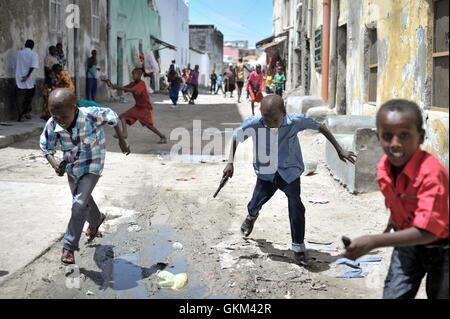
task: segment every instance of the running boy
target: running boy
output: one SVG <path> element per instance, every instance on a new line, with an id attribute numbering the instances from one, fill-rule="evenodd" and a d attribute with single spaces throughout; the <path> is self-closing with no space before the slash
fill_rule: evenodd
<path id="1" fill-rule="evenodd" d="M 391 213 L 388 224 L 383 234 L 361 236 L 352 240 L 345 253 L 348 258 L 355 259 L 377 248 L 394 246 L 390 267 L 385 282 L 383 297 L 387 299 L 414 298 L 426 273 L 426 291 L 429 298 L 449 298 L 449 213 L 448 170 L 433 156 L 420 148 L 425 136 L 421 111 L 417 104 L 406 100 L 396 99 L 384 103 L 377 113 L 376 122 L 380 144 L 385 153 L 377 166 L 377 178 L 380 189 L 385 198 L 385 203 Z"/>
<path id="2" fill-rule="evenodd" d="M 261 103 L 261 116 L 253 116 L 242 123 L 239 129 L 235 131 L 230 160 L 224 171 L 224 176 L 232 177 L 234 172 L 233 160 L 238 143 L 243 142 L 247 137 L 252 136 L 255 146 L 254 150 L 255 154 L 254 168 L 257 176 L 257 180 L 252 199 L 248 205 L 248 215 L 241 227 L 241 233 L 245 238 L 251 234 L 255 222 L 263 205 L 271 198 L 278 189 L 284 192 L 288 198 L 289 214 L 292 243 L 292 250 L 294 251 L 295 263 L 304 266 L 308 263 L 304 244 L 305 224 L 305 210 L 300 197 L 300 177 L 304 170 L 304 167 L 301 150 L 297 135 L 301 131 L 307 129 L 319 130 L 333 145 L 338 153 L 341 160 L 353 163 L 355 155 L 342 149 L 326 126 L 301 114 L 287 113 L 285 109 L 283 99 L 276 95 L 267 95 Z M 268 152 L 271 160 L 264 160 L 262 156 L 267 156 Z"/>
<path id="3" fill-rule="evenodd" d="M 247 89 L 250 95 L 251 99 L 252 115 L 255 115 L 254 109 L 255 107 L 255 103 L 260 103 L 263 99 L 263 92 L 265 87 L 265 83 L 264 76 L 261 71 L 261 65 L 257 64 L 259 65 L 256 65 L 256 70 L 251 72 L 248 79 Z"/>
<path id="4" fill-rule="evenodd" d="M 132 72 L 132 76 L 133 82 L 123 87 L 117 85 L 113 85 L 110 80 L 106 81 L 109 87 L 113 89 L 132 93 L 135 100 L 135 106 L 123 113 L 119 116 L 122 126 L 124 138 L 128 137 L 127 129 L 127 125 L 132 125 L 138 120 L 141 124 L 141 125 L 146 127 L 160 137 L 158 144 L 163 144 L 167 143 L 166 137 L 154 126 L 152 106 L 146 83 L 141 79 L 144 71 L 142 68 L 135 68 Z"/>
<path id="5" fill-rule="evenodd" d="M 105 215 L 100 212 L 92 196 L 93 191 L 101 175 L 104 165 L 106 149 L 105 144 L 105 134 L 102 126 L 108 124 L 113 126 L 119 139 L 119 145 L 123 153 L 127 155 L 131 152 L 118 124 L 118 115 L 110 109 L 98 107 L 79 109 L 76 104 L 76 98 L 73 92 L 66 88 L 59 88 L 50 93 L 48 104 L 50 112 L 52 116 L 48 121 L 40 138 L 40 147 L 44 155 L 59 177 L 67 173 L 69 185 L 73 196 L 72 213 L 64 238 L 61 260 L 66 265 L 75 263 L 74 251 L 78 250 L 79 242 L 85 221 L 89 223 L 86 234 L 89 242 L 100 235 L 99 228 L 105 219 Z M 60 164 L 54 156 L 59 141 L 63 154 L 63 160 Z"/>

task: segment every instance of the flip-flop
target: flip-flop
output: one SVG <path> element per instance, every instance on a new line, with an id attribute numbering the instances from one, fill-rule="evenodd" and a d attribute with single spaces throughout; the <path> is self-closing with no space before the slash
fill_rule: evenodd
<path id="1" fill-rule="evenodd" d="M 106 214 L 103 214 L 102 212 L 102 219 L 99 225 L 94 229 L 91 229 L 89 226 L 86 232 L 86 236 L 88 237 L 88 243 L 92 242 L 96 237 L 102 237 L 102 233 L 100 232 L 99 231 L 100 226 L 103 224 L 106 219 Z"/>

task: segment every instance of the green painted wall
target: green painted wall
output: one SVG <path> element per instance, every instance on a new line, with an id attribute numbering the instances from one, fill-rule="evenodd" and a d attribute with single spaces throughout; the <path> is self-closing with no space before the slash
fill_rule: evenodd
<path id="1" fill-rule="evenodd" d="M 139 49 L 139 44 L 141 43 L 143 52 L 146 53 L 157 48 L 157 46 L 153 45 L 150 36 L 161 38 L 160 17 L 156 9 L 150 7 L 147 0 L 110 0 L 110 41 L 109 45 L 110 69 L 110 77 L 113 82 L 118 81 L 118 73 L 120 67 L 123 73 L 123 80 L 121 84 L 127 84 L 130 82 L 131 72 L 134 67 L 133 48 Z M 123 58 L 123 62 L 121 67 L 118 57 L 118 38 L 122 38 Z"/>

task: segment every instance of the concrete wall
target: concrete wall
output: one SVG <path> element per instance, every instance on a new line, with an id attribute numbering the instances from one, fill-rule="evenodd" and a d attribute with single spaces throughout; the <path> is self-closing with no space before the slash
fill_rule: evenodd
<path id="1" fill-rule="evenodd" d="M 185 0 L 156 0 L 157 9 L 161 20 L 161 40 L 162 40 L 177 47 L 177 51 L 165 49 L 161 52 L 161 70 L 164 72 L 169 69 L 172 60 L 176 60 L 176 62 L 181 68 L 187 65 L 189 53 L 189 10 Z"/>
<path id="2" fill-rule="evenodd" d="M 352 1 L 348 12 L 353 12 L 348 17 L 349 32 L 348 37 L 349 49 L 347 60 L 353 62 L 347 64 L 347 114 L 370 114 L 374 115 L 381 104 L 392 98 L 404 98 L 414 101 L 423 109 L 426 122 L 427 139 L 424 146 L 429 151 L 436 155 L 448 168 L 448 113 L 431 111 L 432 77 L 433 8 L 430 0 L 409 1 L 405 0 L 393 1 L 386 0 L 370 1 Z M 377 27 L 378 43 L 378 78 L 376 105 L 368 105 L 367 68 L 367 57 L 366 30 L 372 27 Z"/>
<path id="3" fill-rule="evenodd" d="M 217 72 L 223 72 L 223 57 L 224 55 L 223 50 L 224 42 L 223 38 L 223 34 L 219 31 L 212 25 L 190 25 L 189 29 L 190 35 L 190 47 L 194 49 L 211 53 L 211 64 L 213 69 Z M 190 65 L 193 65 L 192 60 Z"/>
<path id="4" fill-rule="evenodd" d="M 155 53 L 159 46 L 151 41 L 151 36 L 161 39 L 161 27 L 159 15 L 155 8 L 149 7 L 147 0 L 129 0 L 125 1 L 119 0 L 111 0 L 110 17 L 110 41 L 109 45 L 110 59 L 110 77 L 113 82 L 117 82 L 118 78 L 118 68 L 122 68 L 123 78 L 122 84 L 128 84 L 131 80 L 131 72 L 135 65 L 135 59 L 133 55 L 133 49 L 139 49 L 140 44 L 144 53 L 152 51 Z M 122 38 L 123 60 L 121 64 L 118 57 L 118 38 Z M 156 89 L 158 89 L 158 78 L 160 75 L 156 77 Z M 169 49 L 164 49 L 161 54 Z"/>
<path id="5" fill-rule="evenodd" d="M 91 34 L 91 0 L 80 0 L 76 2 L 79 6 L 80 12 L 80 29 L 67 28 L 65 21 L 68 14 L 65 10 L 68 4 L 74 1 L 61 0 L 61 28 L 55 31 L 50 30 L 49 5 L 49 0 L 36 0 L 32 1 L 20 0 L 2 0 L 2 18 L 0 22 L 0 120 L 15 120 L 16 116 L 14 88 L 15 88 L 15 56 L 18 50 L 22 49 L 26 40 L 32 38 L 35 42 L 34 51 L 39 55 L 40 68 L 32 73 L 37 81 L 36 95 L 33 101 L 33 114 L 41 114 L 42 100 L 41 88 L 44 76 L 43 62 L 50 45 L 54 45 L 58 42 L 62 42 L 68 63 L 67 69 L 74 79 L 76 84 L 78 98 L 84 98 L 85 92 L 85 84 L 86 60 L 92 48 L 98 49 L 99 66 L 105 73 L 107 68 L 107 9 L 106 0 L 100 0 L 100 41 L 93 41 Z M 106 98 L 106 90 L 102 83 L 99 83 L 98 99 Z M 74 45 L 77 40 L 78 45 Z"/>

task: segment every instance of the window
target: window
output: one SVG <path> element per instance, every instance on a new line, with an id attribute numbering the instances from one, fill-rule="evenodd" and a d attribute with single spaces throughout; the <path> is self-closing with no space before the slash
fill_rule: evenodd
<path id="1" fill-rule="evenodd" d="M 434 25 L 433 48 L 433 95 L 432 103 L 434 107 L 444 109 L 448 112 L 449 106 L 449 97 L 448 93 L 449 89 L 449 76 L 448 72 L 449 68 L 449 0 L 438 0 L 434 2 Z"/>
<path id="2" fill-rule="evenodd" d="M 323 27 L 322 25 L 319 29 L 315 30 L 315 36 L 314 41 L 315 45 L 314 54 L 314 64 L 317 72 L 321 73 L 322 61 L 322 37 Z"/>
<path id="3" fill-rule="evenodd" d="M 100 40 L 100 17 L 99 0 L 91 0 L 91 30 L 92 38 L 95 42 Z"/>
<path id="4" fill-rule="evenodd" d="M 49 27 L 51 32 L 61 32 L 62 30 L 62 23 L 61 0 L 50 0 L 49 4 L 49 8 L 50 14 L 49 12 L 50 22 Z"/>
<path id="5" fill-rule="evenodd" d="M 369 85 L 369 90 L 368 99 L 369 103 L 376 103 L 377 91 L 377 80 L 378 66 L 377 43 L 377 29 L 370 29 L 368 34 L 369 40 L 369 81 L 368 79 Z"/>

